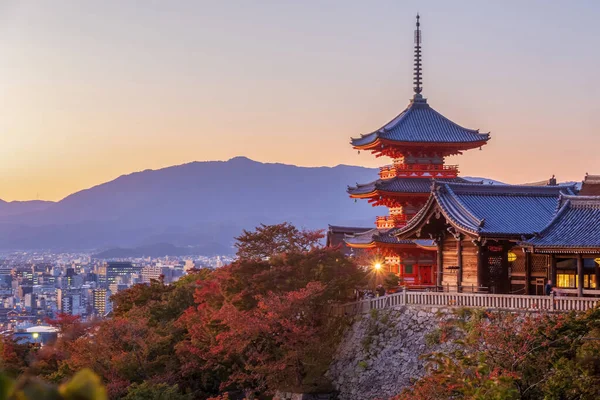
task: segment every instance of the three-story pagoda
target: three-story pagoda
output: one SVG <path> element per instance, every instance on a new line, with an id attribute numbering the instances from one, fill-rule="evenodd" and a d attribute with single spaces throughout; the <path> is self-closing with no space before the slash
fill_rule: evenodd
<path id="1" fill-rule="evenodd" d="M 490 138 L 489 134 L 465 128 L 446 118 L 431 107 L 422 95 L 421 34 L 419 16 L 417 14 L 414 54 L 414 95 L 407 108 L 380 129 L 351 140 L 352 147 L 360 151 L 369 151 L 377 157 L 390 157 L 391 164 L 380 168 L 379 179 L 370 183 L 347 187 L 350 198 L 365 199 L 374 206 L 388 207 L 388 215 L 377 217 L 374 229 L 346 236 L 345 241 L 350 248 L 370 249 L 385 259 L 386 270 L 399 274 L 405 284 L 426 286 L 435 284 L 435 246 L 429 241 L 398 240 L 393 234 L 395 230 L 402 227 L 423 207 L 429 196 L 433 180 L 456 182 L 466 182 L 458 176 L 458 166 L 445 164 L 446 157 L 485 145 Z"/>

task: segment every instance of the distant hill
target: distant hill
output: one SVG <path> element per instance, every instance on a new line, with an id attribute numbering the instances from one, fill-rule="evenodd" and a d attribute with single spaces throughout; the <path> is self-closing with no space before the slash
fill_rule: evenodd
<path id="1" fill-rule="evenodd" d="M 181 247 L 166 243 L 160 243 L 156 244 L 131 248 L 121 248 L 119 247 L 105 250 L 93 255 L 92 258 L 103 259 L 132 258 L 151 257 L 177 256 L 196 255 L 212 256 L 217 255 L 226 255 L 234 253 L 234 249 L 218 243 L 209 243 L 199 246 L 193 246 Z"/>
<path id="2" fill-rule="evenodd" d="M 7 202 L 0 199 L 0 217 L 17 215 L 37 211 L 41 211 L 45 209 L 54 204 L 54 202 L 48 201 L 33 200 L 31 201 L 17 201 Z"/>
<path id="3" fill-rule="evenodd" d="M 244 157 L 237 157 L 227 161 L 197 162 L 155 170 L 150 170 L 124 175 L 112 181 L 75 193 L 56 203 L 41 204 L 24 212 L 0 214 L 0 249 L 39 249 L 72 250 L 107 249 L 117 247 L 132 248 L 166 242 L 177 247 L 202 246 L 223 246 L 229 248 L 242 229 L 250 229 L 262 222 L 267 224 L 288 221 L 300 226 L 313 229 L 326 228 L 328 223 L 373 226 L 374 216 L 383 211 L 372 207 L 365 201 L 353 202 L 345 192 L 347 186 L 371 181 L 377 177 L 377 170 L 353 166 L 319 167 L 312 168 L 289 165 L 257 162 Z"/>

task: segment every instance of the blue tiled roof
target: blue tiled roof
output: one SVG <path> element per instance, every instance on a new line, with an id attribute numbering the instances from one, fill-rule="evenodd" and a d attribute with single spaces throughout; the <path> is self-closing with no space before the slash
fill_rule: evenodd
<path id="1" fill-rule="evenodd" d="M 346 243 L 350 244 L 361 245 L 367 245 L 375 242 L 391 244 L 413 244 L 413 240 L 401 240 L 392 235 L 397 228 L 387 229 L 380 229 L 374 228 L 364 232 L 348 235 L 344 239 Z"/>
<path id="2" fill-rule="evenodd" d="M 348 187 L 347 192 L 352 195 L 368 194 L 377 190 L 386 192 L 409 193 L 418 193 L 427 194 L 431 192 L 431 187 L 433 182 L 433 178 L 415 178 L 396 177 L 384 180 L 380 179 L 376 181 L 365 184 L 358 184 L 354 187 Z M 454 182 L 467 183 L 469 182 L 461 178 L 456 178 L 452 179 L 447 178 L 443 179 L 436 179 L 436 181 L 445 182 Z"/>
<path id="3" fill-rule="evenodd" d="M 424 239 L 416 239 L 412 241 L 417 245 L 417 246 L 430 249 L 433 248 L 437 248 L 437 247 L 436 243 L 432 240 Z"/>
<path id="4" fill-rule="evenodd" d="M 329 225 L 328 226 L 328 231 L 332 233 L 354 234 L 357 233 L 366 232 L 364 231 L 372 230 L 372 228 L 362 227 L 356 227 Z"/>
<path id="5" fill-rule="evenodd" d="M 362 245 L 370 244 L 374 242 L 373 236 L 378 234 L 381 232 L 387 232 L 387 230 L 381 230 L 374 228 L 367 231 L 359 233 L 353 234 L 346 234 L 344 241 L 349 244 Z"/>
<path id="6" fill-rule="evenodd" d="M 398 230 L 398 228 L 393 228 L 385 232 L 381 232 L 373 237 L 374 241 L 379 243 L 396 244 L 404 244 L 408 245 L 413 244 L 413 241 L 411 240 L 398 239 L 398 238 L 394 236 L 394 232 Z"/>
<path id="7" fill-rule="evenodd" d="M 526 246 L 530 246 L 536 249 L 572 249 L 576 248 L 581 249 L 600 249 L 600 196 L 562 196 L 559 210 L 554 217 L 541 232 L 522 244 Z"/>
<path id="8" fill-rule="evenodd" d="M 574 185 L 537 186 L 501 185 L 478 185 L 455 183 L 436 183 L 431 195 L 425 207 L 403 228 L 396 234 L 403 238 L 409 236 L 424 223 L 436 204 L 450 224 L 463 231 L 474 235 L 488 237 L 515 237 L 530 236 L 543 229 L 552 218 L 556 211 L 560 194 L 574 195 Z"/>
<path id="9" fill-rule="evenodd" d="M 428 105 L 425 99 L 414 99 L 404 111 L 386 125 L 374 132 L 364 135 L 359 138 L 352 139 L 351 144 L 354 146 L 363 146 L 372 143 L 379 138 L 397 142 L 432 143 L 471 143 L 485 141 L 489 140 L 489 133 L 482 134 L 477 130 L 466 129 L 448 119 L 436 111 Z"/>

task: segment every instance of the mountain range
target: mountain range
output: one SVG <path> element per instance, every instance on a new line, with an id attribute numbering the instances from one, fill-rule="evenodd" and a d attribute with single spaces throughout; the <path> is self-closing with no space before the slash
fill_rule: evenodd
<path id="1" fill-rule="evenodd" d="M 301 167 L 283 164 L 257 162 L 244 157 L 237 157 L 226 161 L 195 162 L 156 170 L 148 170 L 121 176 L 114 180 L 73 194 L 57 202 L 0 202 L 0 250 L 19 250 L 42 249 L 67 251 L 141 247 L 159 244 L 190 248 L 199 247 L 210 253 L 212 249 L 232 249 L 233 238 L 244 229 L 250 229 L 261 223 L 271 224 L 286 221 L 311 229 L 326 228 L 328 224 L 342 224 L 372 226 L 375 215 L 382 212 L 363 201 L 353 202 L 345 192 L 347 185 L 371 181 L 377 177 L 377 169 L 343 165 L 332 167 Z"/>

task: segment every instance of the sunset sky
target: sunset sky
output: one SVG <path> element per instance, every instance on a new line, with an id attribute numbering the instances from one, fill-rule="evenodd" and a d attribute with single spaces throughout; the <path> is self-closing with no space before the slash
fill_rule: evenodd
<path id="1" fill-rule="evenodd" d="M 543 180 L 555 173 L 559 180 L 582 180 L 585 173 L 600 173 L 600 23 L 600 1 L 362 1 L 59 1 L 32 2 L 4 0 L 0 4 L 0 200 L 55 199 L 131 172 L 202 160 L 224 160 L 241 154 L 259 161 L 315 166 L 344 164 L 378 166 L 388 161 L 351 150 L 348 138 L 375 130 L 401 112 L 412 96 L 413 30 L 416 11 L 422 15 L 424 72 L 424 96 L 441 114 L 466 127 L 492 133 L 492 140 L 481 151 L 473 150 L 447 162 L 460 164 L 462 175 L 483 176 L 511 183 Z"/>

